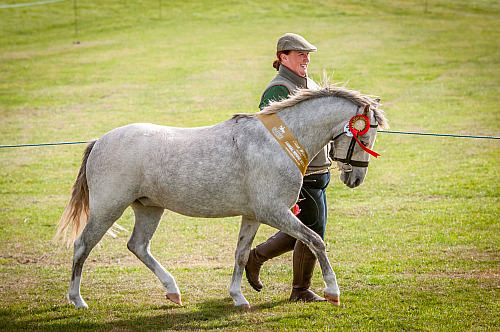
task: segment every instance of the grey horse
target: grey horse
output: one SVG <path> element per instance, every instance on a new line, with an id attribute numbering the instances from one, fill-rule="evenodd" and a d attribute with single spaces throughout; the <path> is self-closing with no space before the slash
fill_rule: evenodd
<path id="1" fill-rule="evenodd" d="M 173 277 L 150 253 L 150 242 L 166 209 L 188 216 L 214 218 L 242 216 L 235 257 L 235 263 L 229 291 L 237 307 L 250 307 L 241 290 L 242 276 L 253 240 L 260 224 L 263 223 L 283 231 L 305 243 L 318 258 L 326 288 L 324 292 L 325 298 L 334 305 L 339 305 L 339 290 L 334 272 L 327 257 L 324 243 L 319 236 L 299 221 L 290 210 L 297 202 L 303 178 L 300 170 L 255 114 L 235 114 L 231 119 L 212 126 L 192 128 L 179 128 L 147 124 L 133 124 L 115 129 L 88 144 L 69 202 L 60 220 L 55 238 L 66 238 L 69 244 L 74 244 L 73 266 L 68 298 L 78 308 L 88 308 L 79 291 L 83 265 L 92 250 L 129 205 L 135 213 L 135 226 L 127 246 L 162 282 L 168 299 L 182 306 L 180 291 Z M 314 156 L 334 138 L 334 152 L 336 156 L 344 156 L 350 151 L 349 160 L 340 158 L 341 179 L 348 187 L 356 187 L 365 180 L 369 155 L 357 145 L 353 151 L 350 137 L 343 135 L 346 125 L 353 116 L 364 114 L 373 125 L 358 143 L 372 149 L 376 137 L 377 127 L 387 128 L 387 122 L 383 112 L 377 108 L 379 102 L 358 92 L 335 86 L 327 86 L 317 90 L 300 90 L 288 99 L 272 103 L 259 113 L 277 115 L 302 145 L 308 156 Z M 364 167 L 355 166 L 351 159 L 365 163 Z"/>

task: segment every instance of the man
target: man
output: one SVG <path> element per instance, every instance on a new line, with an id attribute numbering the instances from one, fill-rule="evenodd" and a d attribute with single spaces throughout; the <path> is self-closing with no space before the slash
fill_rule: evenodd
<path id="1" fill-rule="evenodd" d="M 248 281 L 256 291 L 260 291 L 263 286 L 259 278 L 260 270 L 264 262 L 283 253 L 293 250 L 293 281 L 290 301 L 300 301 L 313 302 L 326 301 L 323 297 L 319 296 L 310 290 L 312 276 L 316 262 L 316 258 L 306 245 L 285 233 L 280 231 L 263 243 L 251 250 L 248 262 L 245 268 Z M 287 33 L 278 39 L 276 57 L 272 66 L 279 72 L 263 92 L 259 108 L 263 109 L 272 100 L 278 100 L 285 99 L 299 88 L 318 89 L 318 85 L 311 79 L 307 77 L 307 71 L 310 60 L 310 52 L 315 52 L 317 48 L 305 40 L 302 36 L 291 33 Z M 327 210 L 325 190 L 330 180 L 329 168 L 331 164 L 326 145 L 311 161 L 308 165 L 301 190 L 301 199 L 298 204 L 301 211 L 297 216 L 303 223 L 324 238 L 327 215 Z"/>

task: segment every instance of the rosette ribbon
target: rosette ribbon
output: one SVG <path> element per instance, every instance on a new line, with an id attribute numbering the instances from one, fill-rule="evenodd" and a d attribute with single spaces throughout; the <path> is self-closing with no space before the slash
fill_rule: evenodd
<path id="1" fill-rule="evenodd" d="M 368 132 L 370 128 L 370 122 L 368 118 L 364 115 L 357 115 L 352 117 L 349 123 L 349 129 L 353 135 L 353 136 L 361 148 L 368 153 L 376 158 L 380 155 L 365 146 L 359 141 L 358 136 L 362 136 Z"/>

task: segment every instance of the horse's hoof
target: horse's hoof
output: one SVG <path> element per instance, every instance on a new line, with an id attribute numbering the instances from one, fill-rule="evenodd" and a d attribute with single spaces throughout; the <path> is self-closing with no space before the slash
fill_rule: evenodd
<path id="1" fill-rule="evenodd" d="M 244 311 L 249 311 L 250 309 L 250 305 L 248 304 L 241 304 L 243 305 L 239 305 L 235 306 L 235 307 Z"/>
<path id="2" fill-rule="evenodd" d="M 168 299 L 173 302 L 179 305 L 180 306 L 182 306 L 181 295 L 176 293 L 170 293 L 166 295 L 167 299 Z"/>
<path id="3" fill-rule="evenodd" d="M 335 306 L 340 306 L 340 301 L 339 296 L 337 296 L 329 295 L 325 293 L 325 298 L 327 301 Z"/>
<path id="4" fill-rule="evenodd" d="M 71 298 L 68 293 L 67 298 L 67 299 L 71 305 L 72 303 L 76 309 L 88 309 L 88 306 L 84 300 L 80 297 Z"/>
<path id="5" fill-rule="evenodd" d="M 85 303 L 81 304 L 75 304 L 75 308 L 78 309 L 88 309 L 88 305 Z"/>

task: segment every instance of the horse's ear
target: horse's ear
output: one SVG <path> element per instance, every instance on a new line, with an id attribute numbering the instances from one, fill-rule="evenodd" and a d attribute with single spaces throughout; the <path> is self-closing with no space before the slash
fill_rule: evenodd
<path id="1" fill-rule="evenodd" d="M 380 104 L 381 99 L 379 98 L 378 98 L 374 100 L 378 103 L 376 104 Z"/>
<path id="2" fill-rule="evenodd" d="M 365 116 L 369 114 L 370 109 L 370 105 L 368 103 L 364 108 L 363 116 L 364 114 Z"/>

